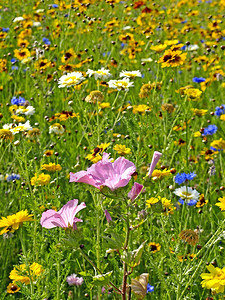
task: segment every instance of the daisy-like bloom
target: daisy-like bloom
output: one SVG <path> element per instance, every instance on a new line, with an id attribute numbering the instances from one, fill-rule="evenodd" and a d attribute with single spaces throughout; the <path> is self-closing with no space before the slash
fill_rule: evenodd
<path id="1" fill-rule="evenodd" d="M 209 111 L 204 109 L 191 108 L 191 110 L 192 110 L 194 115 L 197 116 L 203 116 Z"/>
<path id="2" fill-rule="evenodd" d="M 38 136 L 40 135 L 40 130 L 37 128 L 33 128 L 33 129 L 28 131 L 26 137 L 30 139 L 31 140 L 32 140 Z"/>
<path id="3" fill-rule="evenodd" d="M 188 229 L 186 230 L 182 230 L 179 235 L 180 239 L 184 241 L 193 246 L 194 246 L 198 243 L 199 239 L 198 234 L 193 230 Z"/>
<path id="4" fill-rule="evenodd" d="M 41 170 L 46 170 L 51 172 L 60 171 L 62 170 L 62 166 L 61 168 L 60 164 L 51 163 L 51 162 L 48 164 L 44 164 L 41 166 Z"/>
<path id="5" fill-rule="evenodd" d="M 64 228 L 73 228 L 74 231 L 77 228 L 76 223 L 78 222 L 82 222 L 84 221 L 75 217 L 78 212 L 86 207 L 86 205 L 83 201 L 79 206 L 78 203 L 78 199 L 73 199 L 75 200 L 71 200 L 65 204 L 57 213 L 56 211 L 52 209 L 45 211 L 42 215 L 40 223 L 42 227 L 49 229 L 53 228 L 58 226 Z"/>
<path id="6" fill-rule="evenodd" d="M 103 143 L 99 145 L 97 145 L 97 147 L 92 150 L 91 149 L 91 154 L 88 154 L 85 158 L 89 160 L 93 163 L 97 163 L 98 161 L 102 160 L 102 156 L 101 155 L 106 148 L 109 147 L 110 143 Z"/>
<path id="7" fill-rule="evenodd" d="M 71 73 L 66 74 L 68 75 L 63 75 L 63 76 L 59 78 L 58 82 L 59 86 L 58 86 L 59 88 L 68 87 L 72 86 L 77 85 L 86 78 L 83 77 L 83 74 L 80 72 L 73 72 Z"/>
<path id="8" fill-rule="evenodd" d="M 131 162 L 123 157 L 119 157 L 112 163 L 108 156 L 111 154 L 103 153 L 102 160 L 93 165 L 85 171 L 81 171 L 76 173 L 70 173 L 70 182 L 82 182 L 93 186 L 100 190 L 104 186 L 108 187 L 112 191 L 113 191 L 128 184 L 130 180 L 132 175 L 136 170 L 135 165 Z"/>
<path id="9" fill-rule="evenodd" d="M 202 93 L 203 92 L 198 89 L 193 88 L 189 88 L 185 90 L 184 89 L 184 94 L 187 95 L 188 99 L 194 101 L 200 100 L 199 99 L 200 97 Z"/>
<path id="10" fill-rule="evenodd" d="M 72 286 L 78 286 L 82 285 L 84 281 L 82 277 L 77 277 L 77 275 L 75 274 L 71 274 L 73 275 L 68 276 L 66 280 L 69 285 Z"/>
<path id="11" fill-rule="evenodd" d="M 25 114 L 26 116 L 33 115 L 35 112 L 35 108 L 32 106 L 29 106 L 25 107 L 19 107 L 19 109 L 17 109 L 15 113 L 18 114 Z"/>
<path id="12" fill-rule="evenodd" d="M 63 134 L 65 130 L 63 126 L 62 125 L 58 123 L 56 123 L 52 124 L 49 128 L 49 133 L 51 133 L 49 134 L 54 133 L 58 135 L 62 135 Z"/>
<path id="13" fill-rule="evenodd" d="M 133 82 L 130 82 L 129 78 L 124 78 L 120 80 L 110 80 L 108 83 L 109 88 L 113 88 L 118 90 L 119 91 L 123 90 L 128 91 L 129 91 L 129 87 L 133 87 Z"/>
<path id="14" fill-rule="evenodd" d="M 152 45 L 150 48 L 150 49 L 157 52 L 158 53 L 160 53 L 164 51 L 167 47 L 167 45 L 166 44 L 162 44 L 160 45 L 154 45 L 156 46 Z"/>
<path id="15" fill-rule="evenodd" d="M 203 280 L 201 283 L 201 284 L 203 288 L 212 289 L 213 292 L 218 293 L 222 293 L 224 292 L 225 280 L 225 267 L 222 269 L 221 269 L 212 265 L 208 265 L 210 266 L 206 266 L 206 267 L 210 273 L 203 273 L 199 276 L 201 276 Z"/>
<path id="16" fill-rule="evenodd" d="M 52 150 L 47 150 L 44 152 L 44 156 L 49 157 L 53 155 L 54 151 Z"/>
<path id="17" fill-rule="evenodd" d="M 96 103 L 96 101 L 101 102 L 104 100 L 104 96 L 103 93 L 97 90 L 93 90 L 95 91 L 91 91 L 89 95 L 85 98 L 85 101 L 89 103 Z"/>
<path id="18" fill-rule="evenodd" d="M 8 129 L 0 129 L 0 140 L 8 140 L 12 141 L 14 137 L 13 136 L 12 132 Z"/>
<path id="19" fill-rule="evenodd" d="M 17 283 L 12 283 L 14 282 L 10 283 L 7 287 L 7 293 L 9 293 L 13 294 L 19 291 L 21 289 L 15 284 Z"/>
<path id="20" fill-rule="evenodd" d="M 42 173 L 39 175 L 38 176 L 36 172 L 35 175 L 35 176 L 31 178 L 31 185 L 36 186 L 34 185 L 41 186 L 49 184 L 51 178 L 50 175 Z"/>
<path id="21" fill-rule="evenodd" d="M 9 278 L 15 282 L 19 282 L 23 283 L 27 285 L 30 284 L 30 279 L 28 274 L 29 274 L 27 269 L 26 264 L 21 264 L 23 265 L 18 265 L 14 267 L 14 268 L 10 273 Z M 29 265 L 29 269 L 32 281 L 36 280 L 44 271 L 43 267 L 39 264 L 34 262 L 30 267 Z"/>
<path id="22" fill-rule="evenodd" d="M 155 253 L 159 251 L 160 251 L 161 247 L 161 245 L 159 243 L 151 242 L 147 245 L 151 248 L 150 249 L 151 253 Z"/>
<path id="23" fill-rule="evenodd" d="M 151 197 L 150 199 L 146 200 L 146 206 L 149 208 L 154 204 L 160 201 L 160 197 Z"/>
<path id="24" fill-rule="evenodd" d="M 124 71 L 120 72 L 119 77 L 125 78 L 129 78 L 142 77 L 142 75 L 140 71 L 138 70 L 136 71 Z"/>
<path id="25" fill-rule="evenodd" d="M 13 23 L 20 22 L 26 20 L 22 17 L 17 17 L 13 19 Z"/>
<path id="26" fill-rule="evenodd" d="M 153 181 L 160 179 L 163 179 L 165 177 L 171 176 L 171 174 L 170 170 L 165 169 L 163 170 L 159 170 L 157 169 L 153 171 L 151 176 Z"/>
<path id="27" fill-rule="evenodd" d="M 181 262 L 189 260 L 193 260 L 196 256 L 196 254 L 188 254 L 184 256 L 184 255 L 177 256 L 179 261 Z"/>
<path id="28" fill-rule="evenodd" d="M 17 213 L 6 217 L 2 217 L 0 220 L 0 228 L 5 227 L 1 230 L 0 235 L 9 232 L 13 233 L 14 231 L 19 229 L 20 225 L 24 224 L 22 223 L 28 221 L 32 221 L 32 214 L 29 215 L 27 210 L 23 210 Z"/>
<path id="29" fill-rule="evenodd" d="M 110 73 L 110 70 L 108 70 L 102 67 L 101 69 L 96 71 L 89 69 L 88 70 L 86 73 L 90 78 L 93 74 L 94 75 L 94 79 L 97 80 L 105 80 L 112 76 Z"/>
<path id="30" fill-rule="evenodd" d="M 163 64 L 161 66 L 162 68 L 167 67 L 176 67 L 184 64 L 187 54 L 185 53 L 181 53 L 183 52 L 179 50 L 177 51 L 173 51 L 169 49 L 170 50 L 166 50 L 163 56 L 159 59 L 158 63 L 159 63 Z"/>
<path id="31" fill-rule="evenodd" d="M 225 197 L 221 198 L 220 198 L 217 200 L 221 202 L 217 202 L 215 205 L 219 207 L 220 207 L 221 211 L 225 211 Z"/>
<path id="32" fill-rule="evenodd" d="M 224 141 L 221 137 L 219 140 L 214 140 L 210 145 L 211 150 L 216 151 L 218 151 L 225 150 L 225 139 Z"/>
<path id="33" fill-rule="evenodd" d="M 32 130 L 32 128 L 30 124 L 30 123 L 29 119 L 25 124 L 20 123 L 17 125 L 12 123 L 10 124 L 6 124 L 2 127 L 5 129 L 7 129 L 11 131 L 13 135 L 18 134 L 16 133 L 27 131 Z"/>
<path id="34" fill-rule="evenodd" d="M 125 154 L 129 154 L 131 153 L 131 149 L 130 148 L 126 148 L 126 147 L 125 145 L 117 144 L 116 144 L 113 149 L 116 151 L 117 151 L 118 154 L 122 156 L 127 155 Z"/>
<path id="35" fill-rule="evenodd" d="M 22 60 L 31 56 L 30 51 L 26 48 L 24 48 L 19 50 L 17 49 L 14 50 L 14 54 L 15 58 L 20 59 L 18 60 Z"/>
<path id="36" fill-rule="evenodd" d="M 198 190 L 193 189 L 190 187 L 183 186 L 179 188 L 177 188 L 174 192 L 174 194 L 180 197 L 181 199 L 180 203 L 181 202 L 182 204 L 184 200 L 186 200 L 188 205 L 195 205 L 199 199 L 200 193 L 196 191 Z"/>
<path id="37" fill-rule="evenodd" d="M 135 114 L 140 114 L 144 115 L 146 112 L 151 111 L 151 108 L 148 106 L 144 104 L 139 104 L 141 105 L 134 105 L 133 108 L 132 113 Z"/>

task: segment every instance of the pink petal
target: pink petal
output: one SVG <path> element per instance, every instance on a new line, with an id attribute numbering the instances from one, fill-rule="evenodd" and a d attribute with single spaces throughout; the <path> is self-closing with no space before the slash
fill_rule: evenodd
<path id="1" fill-rule="evenodd" d="M 152 161 L 149 169 L 148 175 L 150 178 L 159 160 L 162 155 L 163 154 L 157 151 L 155 151 L 153 155 Z"/>
<path id="2" fill-rule="evenodd" d="M 128 197 L 133 201 L 136 199 L 141 192 L 143 188 L 143 185 L 140 184 L 135 182 L 132 188 L 128 194 Z"/>
<path id="3" fill-rule="evenodd" d="M 63 224 L 61 219 L 57 212 L 54 210 L 50 209 L 43 213 L 41 219 L 40 223 L 42 227 L 49 229 L 58 226 L 63 227 L 61 226 Z M 60 225 L 58 225 L 59 223 Z"/>
<path id="4" fill-rule="evenodd" d="M 69 225 L 72 226 L 74 222 L 74 218 L 77 213 L 82 209 L 86 207 L 86 206 L 84 202 L 82 203 L 78 206 L 78 200 L 76 199 L 68 201 L 58 212 L 64 221 L 66 225 L 67 228 Z"/>
<path id="5" fill-rule="evenodd" d="M 98 186 L 96 186 L 96 181 L 86 172 L 88 171 L 79 171 L 81 172 L 74 173 L 70 172 L 70 182 L 81 182 L 86 183 L 98 188 Z"/>

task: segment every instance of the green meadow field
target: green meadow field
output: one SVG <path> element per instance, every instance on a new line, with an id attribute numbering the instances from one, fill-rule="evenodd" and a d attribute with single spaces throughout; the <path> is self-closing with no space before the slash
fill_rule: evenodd
<path id="1" fill-rule="evenodd" d="M 109 299 L 194 300 L 221 300 L 225 298 L 225 122 L 225 0 L 157 0 L 153 1 L 85 0 L 0 0 L 0 254 L 0 299 L 61 300 Z"/>

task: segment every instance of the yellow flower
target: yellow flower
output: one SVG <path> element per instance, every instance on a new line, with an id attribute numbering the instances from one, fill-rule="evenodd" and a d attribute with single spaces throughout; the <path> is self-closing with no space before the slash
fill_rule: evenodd
<path id="1" fill-rule="evenodd" d="M 96 145 L 98 146 L 94 149 L 90 151 L 93 153 L 87 155 L 85 158 L 91 161 L 92 163 L 96 163 L 102 159 L 102 156 L 99 154 L 102 154 L 105 149 L 111 144 L 109 143 L 103 143 L 99 145 Z"/>
<path id="2" fill-rule="evenodd" d="M 164 105 L 163 103 L 161 107 L 163 111 L 167 111 L 168 113 L 172 113 L 175 109 L 175 108 L 172 104 L 166 103 Z"/>
<path id="3" fill-rule="evenodd" d="M 202 134 L 198 131 L 196 132 L 194 132 L 193 136 L 196 137 L 200 137 L 201 135 Z"/>
<path id="4" fill-rule="evenodd" d="M 205 199 L 204 194 L 201 194 L 196 205 L 196 207 L 199 207 L 197 208 L 202 207 L 208 203 L 208 200 Z"/>
<path id="5" fill-rule="evenodd" d="M 44 164 L 41 166 L 41 170 L 46 170 L 51 172 L 60 171 L 62 170 L 62 166 L 61 168 L 60 164 L 51 163 L 51 162 L 48 164 Z"/>
<path id="6" fill-rule="evenodd" d="M 99 106 L 101 109 L 110 108 L 110 103 L 108 102 L 101 102 L 103 103 L 99 103 Z"/>
<path id="7" fill-rule="evenodd" d="M 22 60 L 31 56 L 30 51 L 26 48 L 24 48 L 19 50 L 17 49 L 14 50 L 14 55 L 17 59 Z"/>
<path id="8" fill-rule="evenodd" d="M 165 177 L 170 176 L 171 174 L 170 170 L 165 169 L 163 170 L 159 170 L 155 169 L 152 174 L 151 176 L 153 180 L 162 179 Z"/>
<path id="9" fill-rule="evenodd" d="M 221 211 L 225 211 L 225 197 L 217 199 L 221 202 L 219 203 L 218 201 L 215 205 L 219 207 L 220 207 Z"/>
<path id="10" fill-rule="evenodd" d="M 166 67 L 176 67 L 184 64 L 187 54 L 188 53 L 181 53 L 183 52 L 179 50 L 177 51 L 173 51 L 169 49 L 170 50 L 166 50 L 163 56 L 159 59 L 158 63 L 162 63 L 161 67 L 163 68 Z"/>
<path id="11" fill-rule="evenodd" d="M 14 137 L 13 136 L 12 132 L 10 130 L 6 129 L 0 129 L 0 139 L 4 140 L 8 140 L 12 141 Z"/>
<path id="12" fill-rule="evenodd" d="M 189 89 L 184 90 L 184 94 L 187 95 L 188 99 L 190 100 L 197 101 L 200 97 L 202 93 L 203 92 L 198 89 L 193 88 L 189 88 Z"/>
<path id="13" fill-rule="evenodd" d="M 225 280 L 225 268 L 221 269 L 217 267 L 216 268 L 212 265 L 210 265 L 206 267 L 210 273 L 203 273 L 199 276 L 201 276 L 203 280 L 201 283 L 203 288 L 212 289 L 213 292 L 218 293 L 222 293 L 224 292 Z"/>
<path id="14" fill-rule="evenodd" d="M 11 116 L 11 118 L 15 121 L 13 122 L 20 123 L 24 123 L 25 122 L 25 118 L 20 116 L 14 115 Z"/>
<path id="15" fill-rule="evenodd" d="M 161 247 L 162 246 L 158 243 L 150 242 L 148 245 L 150 248 L 151 253 L 155 253 L 159 251 L 160 251 Z"/>
<path id="16" fill-rule="evenodd" d="M 7 286 L 7 293 L 11 293 L 12 294 L 17 292 L 21 289 L 16 285 L 17 284 L 13 282 L 11 283 Z"/>
<path id="17" fill-rule="evenodd" d="M 31 185 L 35 186 L 34 185 L 40 186 L 47 185 L 50 181 L 50 177 L 51 179 L 50 175 L 42 173 L 39 175 L 38 176 L 36 172 L 35 175 L 35 176 L 31 178 Z"/>
<path id="18" fill-rule="evenodd" d="M 158 53 L 160 53 L 164 51 L 167 47 L 167 45 L 166 44 L 162 44 L 160 45 L 155 45 L 154 47 L 154 45 L 150 47 L 150 49 L 157 52 Z"/>
<path id="19" fill-rule="evenodd" d="M 199 116 L 203 116 L 209 111 L 204 109 L 191 108 L 191 110 L 192 110 L 194 115 Z"/>
<path id="20" fill-rule="evenodd" d="M 89 95 L 85 98 L 85 101 L 89 103 L 96 103 L 96 101 L 102 102 L 104 100 L 104 96 L 102 92 L 97 90 L 92 90 L 94 91 L 91 91 Z"/>
<path id="21" fill-rule="evenodd" d="M 225 147 L 225 139 L 224 141 L 221 137 L 219 140 L 215 140 L 209 145 L 212 147 L 218 150 L 219 150 L 223 149 L 224 151 Z"/>
<path id="22" fill-rule="evenodd" d="M 223 114 L 220 116 L 220 120 L 225 121 L 225 114 Z"/>
<path id="23" fill-rule="evenodd" d="M 129 154 L 131 153 L 131 149 L 130 148 L 126 148 L 126 147 L 125 145 L 117 144 L 116 144 L 113 149 L 116 151 L 117 151 L 118 154 L 123 156 L 124 155 Z"/>
<path id="24" fill-rule="evenodd" d="M 188 254 L 184 256 L 183 255 L 177 256 L 179 261 L 181 262 L 186 261 L 189 259 L 190 260 L 194 259 L 196 256 L 196 254 Z"/>
<path id="25" fill-rule="evenodd" d="M 158 202 L 159 202 L 160 198 L 161 197 L 156 198 L 158 197 L 151 197 L 150 199 L 146 200 L 146 206 L 149 208 L 154 204 Z"/>
<path id="26" fill-rule="evenodd" d="M 54 151 L 52 150 L 47 150 L 44 152 L 44 156 L 45 156 L 49 157 L 53 155 Z"/>
<path id="27" fill-rule="evenodd" d="M 27 285 L 30 284 L 29 272 L 28 271 L 26 267 L 26 264 L 21 264 L 23 265 L 18 265 L 14 267 L 14 268 L 10 273 L 9 278 L 14 281 L 23 283 Z M 30 273 L 32 281 L 34 280 L 41 275 L 44 271 L 43 267 L 39 264 L 34 262 L 29 268 Z"/>
<path id="28" fill-rule="evenodd" d="M 20 225 L 24 224 L 22 223 L 28 221 L 32 221 L 32 214 L 29 215 L 27 210 L 23 210 L 17 213 L 6 217 L 2 217 L 0 221 L 0 228 L 3 227 L 5 227 L 1 230 L 0 235 L 1 235 L 8 232 L 12 232 L 13 233 L 14 231 L 19 229 Z"/>
<path id="29" fill-rule="evenodd" d="M 140 104 L 142 105 L 134 105 L 133 107 L 133 111 L 131 111 L 135 114 L 139 113 L 140 114 L 144 115 L 146 111 L 150 111 L 151 109 L 150 107 L 144 104 Z"/>

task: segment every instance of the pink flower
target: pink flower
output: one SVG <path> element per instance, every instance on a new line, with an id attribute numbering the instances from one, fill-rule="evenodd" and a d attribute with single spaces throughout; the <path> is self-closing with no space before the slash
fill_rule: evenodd
<path id="1" fill-rule="evenodd" d="M 93 165 L 85 171 L 81 171 L 76 173 L 70 173 L 70 182 L 81 182 L 89 184 L 101 190 L 101 186 L 105 186 L 109 187 L 112 192 L 118 188 L 126 186 L 130 180 L 132 175 L 136 170 L 135 165 L 131 162 L 123 157 L 119 157 L 112 163 L 108 156 L 111 154 L 103 153 L 103 157 L 102 160 Z"/>
<path id="2" fill-rule="evenodd" d="M 108 211 L 106 209 L 104 212 L 108 223 L 109 223 L 113 220 L 112 219 Z"/>
<path id="3" fill-rule="evenodd" d="M 152 177 L 151 176 L 159 160 L 162 155 L 163 154 L 157 151 L 155 151 L 153 155 L 152 161 L 149 169 L 148 176 L 148 177 Z"/>
<path id="4" fill-rule="evenodd" d="M 82 285 L 83 281 L 84 281 L 82 277 L 77 277 L 77 275 L 75 274 L 71 274 L 73 275 L 68 276 L 66 280 L 69 285 L 71 286 L 73 285 L 78 286 Z"/>
<path id="5" fill-rule="evenodd" d="M 141 192 L 143 188 L 143 185 L 139 184 L 140 183 L 135 182 L 132 188 L 128 194 L 129 199 L 131 199 L 133 201 L 138 197 Z"/>
<path id="6" fill-rule="evenodd" d="M 78 212 L 86 207 L 86 205 L 83 201 L 79 206 L 78 203 L 78 199 L 73 199 L 75 200 L 71 200 L 66 204 L 57 212 L 54 210 L 50 209 L 43 213 L 41 219 L 40 224 L 41 222 L 42 227 L 50 229 L 58 226 L 64 228 L 74 227 L 72 228 L 76 230 L 76 222 L 83 222 L 82 220 L 75 217 L 75 216 Z"/>

